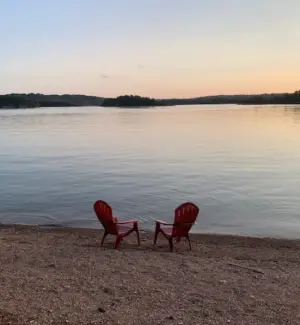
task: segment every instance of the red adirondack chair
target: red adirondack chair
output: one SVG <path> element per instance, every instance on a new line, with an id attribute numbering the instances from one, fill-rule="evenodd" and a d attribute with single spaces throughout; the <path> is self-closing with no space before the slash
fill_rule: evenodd
<path id="1" fill-rule="evenodd" d="M 102 247 L 105 239 L 108 234 L 115 235 L 116 237 L 115 248 L 119 247 L 122 240 L 127 236 L 133 232 L 136 232 L 137 236 L 138 243 L 140 246 L 140 241 L 138 225 L 138 221 L 134 220 L 124 221 L 119 221 L 117 217 L 113 216 L 112 212 L 112 208 L 104 201 L 99 200 L 94 203 L 94 210 L 100 222 L 104 228 L 104 234 L 101 243 Z"/>
<path id="2" fill-rule="evenodd" d="M 173 251 L 173 238 L 176 238 L 178 242 L 184 236 L 188 241 L 190 249 L 191 251 L 191 244 L 189 236 L 189 232 L 192 227 L 195 223 L 199 212 L 199 208 L 195 204 L 187 202 L 178 207 L 175 211 L 174 222 L 172 224 L 159 220 L 156 221 L 156 226 L 154 238 L 154 245 L 156 244 L 158 235 L 160 232 L 169 242 L 170 250 Z"/>

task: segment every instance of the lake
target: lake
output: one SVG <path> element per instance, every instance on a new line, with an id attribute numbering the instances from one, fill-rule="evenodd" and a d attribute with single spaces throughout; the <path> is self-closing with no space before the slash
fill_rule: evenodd
<path id="1" fill-rule="evenodd" d="M 101 198 L 111 204 L 115 214 L 126 219 L 136 218 L 141 221 L 141 229 L 153 229 L 156 218 L 171 221 L 176 207 L 182 202 L 191 201 L 201 207 L 197 225 L 193 228 L 193 232 L 217 233 L 295 238 L 300 238 L 300 106 L 280 106 L 197 105 L 138 109 L 126 109 L 91 107 L 26 109 L 20 110 L 0 110 L 0 223 L 53 224 L 63 226 L 100 228 L 93 211 L 93 202 Z"/>

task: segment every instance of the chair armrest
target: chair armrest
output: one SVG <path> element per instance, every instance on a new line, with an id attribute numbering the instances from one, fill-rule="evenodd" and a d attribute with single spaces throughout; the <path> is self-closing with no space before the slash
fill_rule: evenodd
<path id="1" fill-rule="evenodd" d="M 156 220 L 156 224 L 157 223 L 164 225 L 172 226 L 175 224 L 171 223 L 168 223 L 164 221 L 158 220 Z"/>
<path id="2" fill-rule="evenodd" d="M 134 223 L 138 223 L 138 221 L 136 220 L 130 220 L 126 221 L 117 221 L 116 224 L 129 224 L 132 223 L 130 224 Z"/>
<path id="3" fill-rule="evenodd" d="M 180 222 L 182 223 L 177 223 L 172 226 L 177 227 L 187 226 L 191 225 L 191 226 L 197 223 L 195 222 L 188 222 L 184 223 L 186 222 Z"/>

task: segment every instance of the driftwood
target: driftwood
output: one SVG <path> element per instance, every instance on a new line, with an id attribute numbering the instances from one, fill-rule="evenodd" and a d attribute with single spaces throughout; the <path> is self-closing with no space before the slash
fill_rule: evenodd
<path id="1" fill-rule="evenodd" d="M 228 265 L 240 268 L 249 270 L 254 272 L 256 273 L 263 274 L 265 273 L 261 270 L 253 268 L 240 265 L 232 263 L 228 263 Z"/>

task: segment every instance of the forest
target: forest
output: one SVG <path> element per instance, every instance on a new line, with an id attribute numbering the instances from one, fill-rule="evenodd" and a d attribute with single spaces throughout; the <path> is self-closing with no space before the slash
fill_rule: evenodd
<path id="1" fill-rule="evenodd" d="M 221 95 L 190 98 L 157 99 L 132 95 L 121 96 L 114 98 L 106 98 L 94 96 L 76 95 L 67 94 L 61 95 L 52 94 L 54 95 L 35 94 L 33 93 L 27 94 L 14 94 L 0 95 L 0 108 L 23 108 L 46 107 L 60 107 L 83 106 L 127 107 L 142 107 L 161 106 L 184 105 L 207 104 L 239 104 L 243 105 L 290 104 L 300 104 L 300 92 L 299 90 L 292 93 L 285 93 L 263 94 L 249 95 L 245 94 L 239 95 Z"/>

